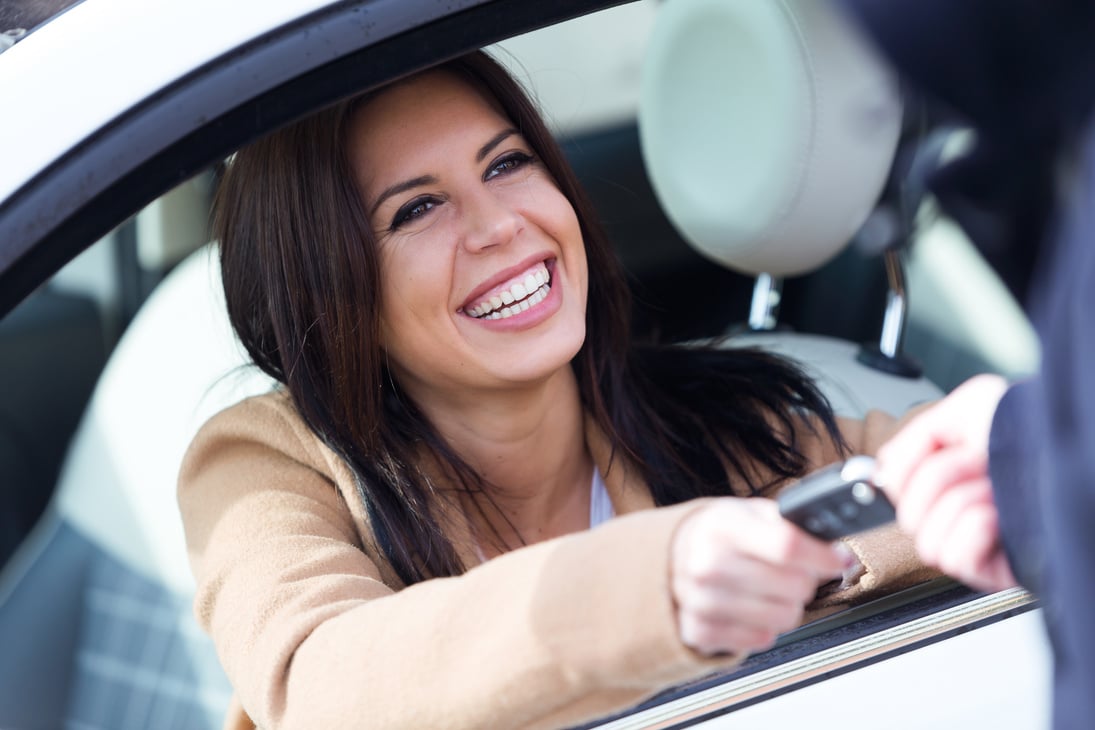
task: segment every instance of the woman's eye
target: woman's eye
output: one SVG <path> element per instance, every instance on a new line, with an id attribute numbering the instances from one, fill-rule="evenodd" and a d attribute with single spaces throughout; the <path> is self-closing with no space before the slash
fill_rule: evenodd
<path id="1" fill-rule="evenodd" d="M 389 227 L 390 230 L 395 230 L 407 223 L 424 215 L 436 206 L 437 201 L 431 198 L 417 198 L 401 206 L 396 212 Z"/>
<path id="2" fill-rule="evenodd" d="M 494 162 L 488 170 L 485 179 L 490 179 L 499 175 L 511 172 L 523 166 L 533 160 L 532 156 L 524 152 L 511 152 Z"/>

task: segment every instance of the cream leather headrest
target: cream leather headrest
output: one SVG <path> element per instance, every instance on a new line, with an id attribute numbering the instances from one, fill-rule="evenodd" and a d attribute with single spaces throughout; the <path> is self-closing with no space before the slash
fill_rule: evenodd
<path id="1" fill-rule="evenodd" d="M 644 68 L 639 113 L 640 143 L 654 190 L 674 225 L 699 252 L 724 265 L 749 274 L 795 275 L 816 268 L 841 251 L 876 203 L 891 165 L 901 124 L 901 105 L 894 76 L 844 19 L 823 0 L 669 0 L 660 8 Z"/>

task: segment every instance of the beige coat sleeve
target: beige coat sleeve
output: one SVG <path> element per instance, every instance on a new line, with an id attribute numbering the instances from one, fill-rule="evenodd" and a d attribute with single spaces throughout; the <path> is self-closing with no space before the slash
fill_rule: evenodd
<path id="1" fill-rule="evenodd" d="M 313 439 L 274 410 L 253 402 L 220 415 L 203 429 L 189 451 L 181 473 L 179 499 L 197 585 L 195 608 L 199 622 L 212 636 L 244 710 L 264 730 L 369 727 L 400 728 L 543 728 L 573 724 L 631 706 L 660 689 L 734 663 L 734 658 L 703 659 L 679 643 L 668 586 L 668 549 L 674 531 L 695 503 L 623 516 L 593 530 L 516 550 L 456 577 L 432 580 L 395 592 L 383 582 L 377 562 L 370 558 L 338 488 L 324 472 L 324 457 Z"/>

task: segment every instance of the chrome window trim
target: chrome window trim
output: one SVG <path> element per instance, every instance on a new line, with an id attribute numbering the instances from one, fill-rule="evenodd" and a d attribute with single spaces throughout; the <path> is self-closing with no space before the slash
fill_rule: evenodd
<path id="1" fill-rule="evenodd" d="M 683 695 L 596 726 L 600 730 L 652 730 L 685 727 L 838 674 L 844 673 L 984 625 L 998 621 L 1037 607 L 1036 599 L 1023 588 L 1014 588 L 992 594 L 976 596 L 960 603 L 790 660 Z"/>

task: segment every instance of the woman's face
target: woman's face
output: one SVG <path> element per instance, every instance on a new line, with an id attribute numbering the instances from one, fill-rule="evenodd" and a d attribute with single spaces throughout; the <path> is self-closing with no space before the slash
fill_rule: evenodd
<path id="1" fill-rule="evenodd" d="M 402 384 L 419 403 L 468 399 L 485 390 L 534 384 L 567 365 L 584 342 L 587 271 L 583 240 L 575 212 L 530 146 L 507 119 L 472 86 L 450 72 L 433 71 L 394 86 L 368 102 L 353 118 L 350 141 L 351 158 L 379 249 L 382 281 L 381 337 L 390 365 Z"/>

